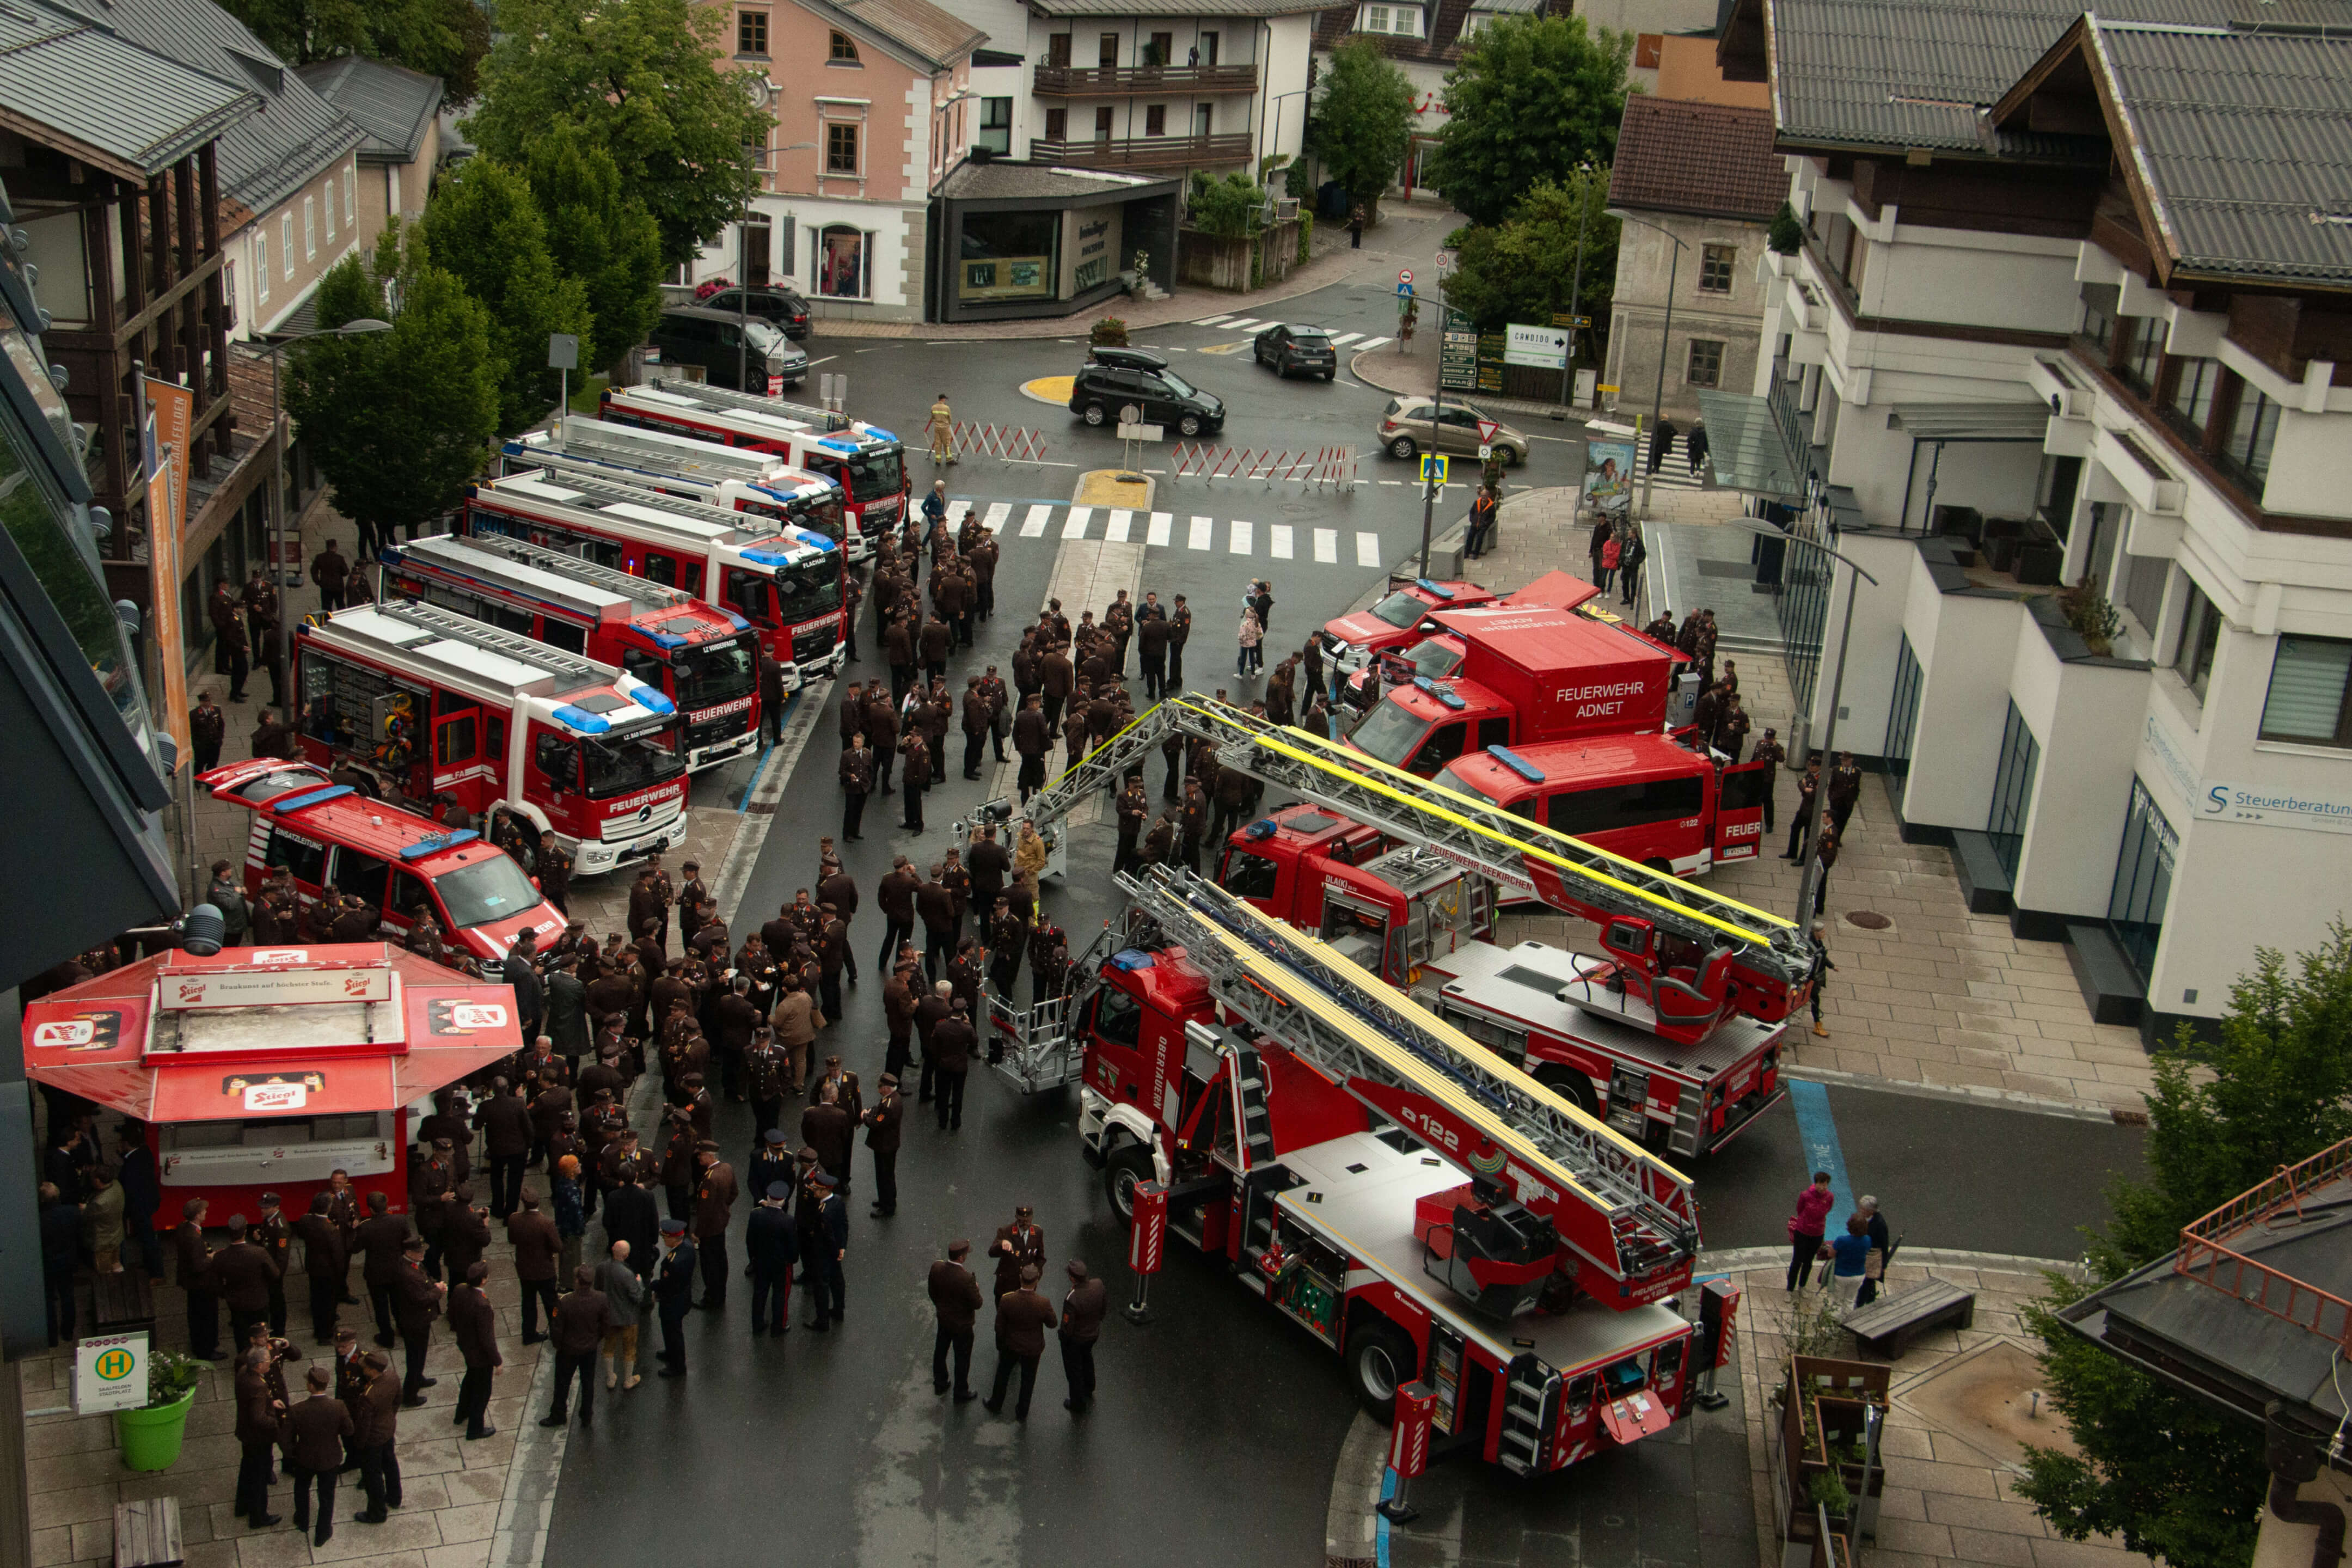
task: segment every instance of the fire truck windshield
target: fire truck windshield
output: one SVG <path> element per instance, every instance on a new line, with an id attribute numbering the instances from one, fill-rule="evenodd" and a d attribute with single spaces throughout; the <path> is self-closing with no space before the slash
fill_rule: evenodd
<path id="1" fill-rule="evenodd" d="M 656 743 L 651 731 L 624 739 L 583 737 L 584 792 L 590 798 L 605 798 L 678 777 L 685 772 L 685 758 L 674 744 L 667 747 Z"/>
<path id="2" fill-rule="evenodd" d="M 1349 737 L 1353 744 L 1368 755 L 1394 766 L 1402 766 L 1406 759 L 1413 755 L 1428 727 L 1426 720 L 1414 715 L 1395 700 L 1379 702 Z"/>
<path id="3" fill-rule="evenodd" d="M 515 861 L 503 853 L 490 855 L 434 879 L 434 885 L 454 927 L 470 928 L 505 920 L 535 908 L 541 898 Z"/>
<path id="4" fill-rule="evenodd" d="M 1411 663 L 1415 675 L 1435 679 L 1444 679 L 1454 674 L 1463 662 L 1465 656 L 1463 647 L 1437 638 L 1426 638 L 1412 646 L 1402 657 Z"/>
<path id="5" fill-rule="evenodd" d="M 821 533 L 838 543 L 845 540 L 845 504 L 840 490 L 836 488 L 827 491 L 821 500 L 795 500 L 790 510 L 790 521 Z"/>
<path id="6" fill-rule="evenodd" d="M 1406 591 L 1399 591 L 1391 595 L 1371 608 L 1371 615 L 1388 625 L 1401 628 L 1412 626 L 1428 614 L 1431 606 L 1422 599 Z"/>
<path id="7" fill-rule="evenodd" d="M 758 677 L 751 639 L 747 636 L 732 641 L 682 650 L 673 659 L 677 705 L 688 711 L 704 710 L 741 698 L 751 692 Z"/>
<path id="8" fill-rule="evenodd" d="M 1492 805 L 1503 804 L 1489 792 L 1460 777 L 1451 765 L 1438 773 L 1433 782 L 1436 786 L 1453 790 Z"/>
<path id="9" fill-rule="evenodd" d="M 778 570 L 774 578 L 780 618 L 787 626 L 810 620 L 841 607 L 842 554 L 835 550 L 800 565 Z"/>
<path id="10" fill-rule="evenodd" d="M 899 494 L 905 486 L 903 452 L 896 444 L 884 447 L 866 450 L 845 459 L 841 465 L 851 499 L 862 503 Z"/>

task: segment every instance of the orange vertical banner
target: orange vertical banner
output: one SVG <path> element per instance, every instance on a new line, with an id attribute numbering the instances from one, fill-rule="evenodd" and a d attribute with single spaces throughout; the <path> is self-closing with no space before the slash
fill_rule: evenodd
<path id="1" fill-rule="evenodd" d="M 193 757 L 180 595 L 181 547 L 185 535 L 188 492 L 188 458 L 194 397 L 191 388 L 150 377 L 145 379 L 147 408 L 145 452 L 150 569 L 151 622 L 160 676 L 157 721 L 173 737 L 182 760 Z"/>

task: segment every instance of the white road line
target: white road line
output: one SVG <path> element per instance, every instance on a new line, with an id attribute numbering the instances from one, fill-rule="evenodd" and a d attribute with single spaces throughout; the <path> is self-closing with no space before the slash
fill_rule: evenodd
<path id="1" fill-rule="evenodd" d="M 1379 550 L 1379 539 L 1376 532 L 1358 531 L 1355 536 L 1357 563 L 1360 567 L 1376 568 L 1381 564 Z"/>
<path id="2" fill-rule="evenodd" d="M 1367 352 L 1380 347 L 1392 341 L 1391 337 L 1382 336 L 1367 339 L 1356 345 L 1357 353 Z"/>
<path id="3" fill-rule="evenodd" d="M 1002 532 L 1010 516 L 1012 503 L 1000 501 L 990 504 L 982 520 L 983 525 L 994 532 Z"/>
<path id="4" fill-rule="evenodd" d="M 1106 536 L 1108 542 L 1123 544 L 1129 542 L 1129 532 L 1133 513 L 1129 510 L 1113 510 L 1108 513 Z"/>
<path id="5" fill-rule="evenodd" d="M 1334 564 L 1338 563 L 1338 536 L 1336 529 L 1316 528 L 1313 531 L 1314 560 L 1320 564 Z"/>
<path id="6" fill-rule="evenodd" d="M 1084 538 L 1092 514 L 1092 508 L 1073 506 L 1069 510 L 1060 537 L 1065 541 L 1079 540 Z"/>
<path id="7" fill-rule="evenodd" d="M 1170 542 L 1172 525 L 1172 513 L 1161 511 L 1152 511 L 1149 520 L 1147 544 L 1151 547 L 1166 547 Z"/>
<path id="8" fill-rule="evenodd" d="M 1045 532 L 1053 508 L 1046 504 L 1036 504 L 1029 506 L 1019 532 L 1022 538 L 1039 538 Z"/>
<path id="9" fill-rule="evenodd" d="M 1247 555 L 1252 552 L 1254 542 L 1254 523 L 1246 520 L 1233 520 L 1230 524 L 1229 553 L 1235 555 Z"/>
<path id="10" fill-rule="evenodd" d="M 1290 524 L 1270 524 L 1269 529 L 1269 552 L 1272 559 L 1286 561 L 1294 558 L 1294 530 Z"/>
<path id="11" fill-rule="evenodd" d="M 1207 327 L 1216 327 L 1227 324 L 1231 318 L 1221 315 L 1209 318 L 1194 320 L 1191 324 Z"/>
<path id="12" fill-rule="evenodd" d="M 1344 346 L 1362 336 L 1361 332 L 1349 332 L 1331 338 L 1331 342 L 1335 348 Z"/>
<path id="13" fill-rule="evenodd" d="M 1207 551 L 1213 548 L 1213 521 L 1209 517 L 1195 515 L 1190 518 L 1188 544 L 1190 549 L 1196 551 Z"/>
<path id="14" fill-rule="evenodd" d="M 1255 319 L 1236 319 L 1222 323 L 1224 329 L 1234 331 L 1247 331 L 1258 328 L 1265 324 Z"/>

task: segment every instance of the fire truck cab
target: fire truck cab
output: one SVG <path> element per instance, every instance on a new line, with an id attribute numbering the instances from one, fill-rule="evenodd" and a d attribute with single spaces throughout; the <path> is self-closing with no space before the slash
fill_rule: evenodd
<path id="1" fill-rule="evenodd" d="M 341 763 L 420 802 L 447 796 L 474 814 L 502 805 L 558 837 L 582 876 L 598 874 L 685 841 L 687 782 L 675 705 L 653 687 L 621 670 L 472 620 L 436 605 L 407 601 L 349 609 L 297 630 L 294 679 L 300 703 L 298 734 L 307 760 L 324 770 Z"/>
<path id="2" fill-rule="evenodd" d="M 1327 622 L 1319 634 L 1326 657 L 1346 669 L 1356 669 L 1384 652 L 1404 647 L 1437 626 L 1428 617 L 1437 610 L 1465 608 L 1494 601 L 1496 594 L 1466 580 L 1436 580 L 1391 574 L 1391 592 L 1367 609 Z"/>
<path id="3" fill-rule="evenodd" d="M 1412 989 L 1416 999 L 1442 1018 L 1627 1136 L 1668 1153 L 1695 1156 L 1722 1148 L 1786 1093 L 1779 1074 L 1785 1024 L 1728 1015 L 1695 1043 L 1684 1046 L 1660 1037 L 1637 990 L 1614 984 L 1617 967 L 1610 961 L 1529 942 L 1507 949 L 1486 944 L 1468 945 L 1428 960 Z"/>
<path id="4" fill-rule="evenodd" d="M 1402 988 L 1425 959 L 1467 942 L 1491 940 L 1494 914 L 1494 885 L 1423 849 L 1391 843 L 1377 831 L 1310 805 L 1292 805 L 1234 831 L 1222 848 L 1214 879 L 1228 891 L 1300 930 L 1314 932 L 1359 964 Z"/>
<path id="5" fill-rule="evenodd" d="M 1755 858 L 1761 841 L 1763 808 L 1773 781 L 1767 763 L 1728 763 L 1719 753 L 1697 751 L 1663 734 L 1645 732 L 1534 743 L 1524 747 L 1495 747 L 1458 757 L 1437 774 L 1434 784 L 1465 793 L 1632 861 L 1679 877 L 1700 875 L 1725 862 Z"/>

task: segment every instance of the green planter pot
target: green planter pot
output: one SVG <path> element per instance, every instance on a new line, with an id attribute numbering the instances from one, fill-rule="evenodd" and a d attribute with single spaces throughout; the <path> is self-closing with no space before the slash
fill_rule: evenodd
<path id="1" fill-rule="evenodd" d="M 125 1466 L 133 1471 L 160 1471 L 169 1468 L 178 1458 L 194 1395 L 193 1389 L 175 1403 L 163 1406 L 116 1411 L 115 1415 L 120 1450 Z"/>

